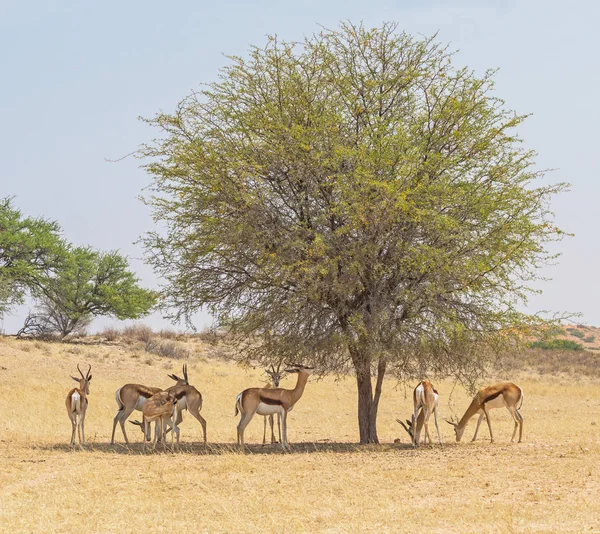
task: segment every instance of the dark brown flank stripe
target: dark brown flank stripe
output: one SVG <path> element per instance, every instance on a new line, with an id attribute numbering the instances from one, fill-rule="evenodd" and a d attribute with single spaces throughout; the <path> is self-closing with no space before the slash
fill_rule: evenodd
<path id="1" fill-rule="evenodd" d="M 502 394 L 502 390 L 501 390 L 496 393 L 489 396 L 484 399 L 481 404 L 484 404 L 496 398 L 500 395 Z"/>
<path id="2" fill-rule="evenodd" d="M 261 394 L 259 397 L 261 402 L 262 402 L 269 405 L 282 405 L 282 403 L 280 400 L 272 399 L 267 397 L 263 397 Z"/>

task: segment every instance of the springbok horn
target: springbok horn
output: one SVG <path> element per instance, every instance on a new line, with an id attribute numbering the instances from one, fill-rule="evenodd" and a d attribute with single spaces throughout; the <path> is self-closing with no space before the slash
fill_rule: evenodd
<path id="1" fill-rule="evenodd" d="M 87 380 L 89 378 L 91 370 L 91 364 L 89 364 L 88 371 L 87 371 L 85 379 Z"/>
<path id="2" fill-rule="evenodd" d="M 187 364 L 183 364 L 183 372 L 186 383 L 187 384 L 189 385 L 189 381 L 187 371 Z"/>
<path id="3" fill-rule="evenodd" d="M 79 364 L 77 364 L 77 368 L 80 374 L 82 379 L 85 380 L 85 378 L 82 372 L 79 367 Z"/>

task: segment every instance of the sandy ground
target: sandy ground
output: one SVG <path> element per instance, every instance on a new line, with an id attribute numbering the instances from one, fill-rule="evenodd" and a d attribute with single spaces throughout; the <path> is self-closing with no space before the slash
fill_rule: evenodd
<path id="1" fill-rule="evenodd" d="M 235 397 L 240 390 L 266 382 L 261 369 L 244 369 L 232 363 L 207 358 L 208 347 L 190 342 L 189 379 L 204 395 L 203 415 L 208 421 L 208 448 L 201 446 L 201 426 L 188 414 L 184 414 L 181 445 L 177 450 L 142 453 L 141 432 L 130 425 L 131 446 L 125 447 L 119 431 L 117 446 L 108 445 L 116 406 L 114 391 L 128 381 L 166 387 L 172 384 L 166 373 L 181 371 L 181 362 L 149 355 L 137 346 L 51 344 L 0 337 L 0 530 L 8 532 L 128 532 L 147 531 L 248 532 L 465 532 L 600 532 L 600 381 L 528 374 L 510 378 L 524 388 L 525 441 L 511 445 L 512 422 L 506 409 L 491 412 L 497 442 L 491 445 L 484 425 L 477 442 L 469 442 L 476 423 L 472 422 L 465 432 L 465 442 L 456 445 L 452 428 L 440 419 L 443 445 L 411 449 L 408 436 L 394 419 L 408 417 L 411 411 L 410 390 L 386 380 L 379 418 L 380 446 L 357 446 L 355 381 L 312 378 L 288 420 L 292 453 L 282 453 L 277 446 L 262 446 L 263 418 L 255 417 L 245 434 L 251 452 L 243 456 L 233 449 L 237 419 L 233 417 Z M 90 363 L 93 375 L 86 426 L 87 448 L 69 451 L 70 426 L 64 404 L 77 364 Z M 439 383 L 441 417 L 462 414 L 470 400 L 462 387 Z M 281 386 L 293 388 L 295 377 L 285 377 Z"/>

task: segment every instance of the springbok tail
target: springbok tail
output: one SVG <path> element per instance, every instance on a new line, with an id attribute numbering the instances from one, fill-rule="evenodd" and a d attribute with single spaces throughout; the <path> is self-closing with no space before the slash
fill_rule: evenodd
<path id="1" fill-rule="evenodd" d="M 237 416 L 240 411 L 241 413 L 241 401 L 242 393 L 241 393 L 236 397 L 236 401 L 235 412 L 234 416 Z"/>
<path id="2" fill-rule="evenodd" d="M 124 409 L 124 405 L 122 401 L 120 395 L 121 389 L 120 387 L 117 391 L 116 389 L 115 398 L 118 405 L 119 406 L 118 411 L 122 411 Z"/>
<path id="3" fill-rule="evenodd" d="M 523 404 L 524 398 L 524 393 L 521 387 L 519 387 L 521 395 L 520 404 L 518 410 L 520 410 Z"/>
<path id="4" fill-rule="evenodd" d="M 81 398 L 80 394 L 76 391 L 72 394 L 71 399 L 71 412 L 73 413 L 78 412 L 78 414 L 81 410 Z"/>

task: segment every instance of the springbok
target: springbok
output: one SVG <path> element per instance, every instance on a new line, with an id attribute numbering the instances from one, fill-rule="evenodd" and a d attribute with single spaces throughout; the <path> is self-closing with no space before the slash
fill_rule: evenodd
<path id="1" fill-rule="evenodd" d="M 156 421 L 157 427 L 155 434 L 153 446 L 155 449 L 158 436 L 161 436 L 163 447 L 166 448 L 166 425 L 169 420 L 175 420 L 177 409 L 177 400 L 169 391 L 162 391 L 153 395 L 146 401 L 142 407 L 142 411 L 144 423 L 144 433 L 146 437 L 144 441 L 144 449 L 146 449 L 150 434 L 150 426 L 153 421 Z M 173 433 L 172 435 L 172 444 L 173 442 Z"/>
<path id="2" fill-rule="evenodd" d="M 202 407 L 203 401 L 201 393 L 193 386 L 189 385 L 189 380 L 187 372 L 187 366 L 185 363 L 183 367 L 184 380 L 175 375 L 169 375 L 170 378 L 177 381 L 177 384 L 171 387 L 166 390 L 176 397 L 178 402 L 177 409 L 177 417 L 174 421 L 174 425 L 171 430 L 175 431 L 177 435 L 177 440 L 179 443 L 179 435 L 180 431 L 178 426 L 182 421 L 182 411 L 187 409 L 201 424 L 203 432 L 203 441 L 205 446 L 207 442 L 206 427 L 206 420 L 199 414 Z"/>
<path id="3" fill-rule="evenodd" d="M 415 388 L 413 392 L 413 398 L 414 412 L 411 419 L 412 423 L 411 428 L 415 428 L 415 424 L 416 420 L 416 431 L 413 436 L 412 443 L 415 448 L 419 444 L 420 432 L 418 424 L 419 409 L 423 414 L 423 425 L 425 429 L 425 435 L 424 442 L 426 443 L 428 438 L 430 445 L 432 442 L 429 432 L 428 425 L 429 418 L 432 412 L 434 415 L 434 419 L 440 446 L 442 442 L 439 430 L 437 415 L 437 411 L 439 396 L 438 392 L 434 388 L 430 381 L 425 380 L 420 382 Z"/>
<path id="4" fill-rule="evenodd" d="M 271 384 L 265 387 L 272 388 L 278 388 L 281 379 L 285 372 L 286 371 L 281 370 L 281 361 L 278 365 L 277 370 L 272 364 L 270 369 L 265 369 L 265 373 L 271 377 Z M 269 421 L 271 432 L 271 444 L 277 443 L 274 433 L 274 416 L 272 414 L 264 417 L 263 446 L 266 444 L 266 434 L 267 420 Z M 279 443 L 281 441 L 281 418 L 280 414 L 277 414 Z"/>
<path id="5" fill-rule="evenodd" d="M 466 426 L 469 420 L 476 414 L 480 414 L 475 433 L 472 440 L 475 441 L 480 423 L 485 415 L 489 430 L 492 444 L 494 441 L 490 419 L 488 410 L 506 407 L 514 421 L 514 429 L 511 442 L 514 442 L 517 429 L 519 426 L 519 444 L 522 440 L 523 426 L 523 418 L 519 411 L 523 403 L 524 395 L 523 390 L 518 386 L 513 383 L 507 382 L 488 386 L 480 390 L 475 396 L 460 421 L 446 421 L 454 427 L 457 442 L 460 442 Z"/>
<path id="6" fill-rule="evenodd" d="M 125 423 L 134 410 L 142 411 L 142 408 L 146 401 L 155 394 L 163 390 L 162 388 L 150 387 L 139 384 L 126 384 L 116 391 L 115 396 L 118 406 L 118 411 L 114 418 L 111 440 L 111 444 L 114 444 L 115 432 L 117 423 L 120 424 L 126 444 L 130 444 L 125 429 Z M 178 385 L 183 385 L 187 384 L 187 366 L 183 367 L 185 379 L 181 379 L 175 375 L 169 375 L 169 377 L 175 379 Z M 144 424 L 138 422 L 132 424 L 139 424 L 143 431 Z"/>
<path id="7" fill-rule="evenodd" d="M 244 430 L 256 414 L 265 415 L 281 414 L 282 436 L 281 444 L 283 450 L 289 447 L 287 436 L 287 414 L 301 397 L 313 368 L 297 364 L 287 364 L 292 366 L 284 371 L 288 373 L 298 373 L 297 383 L 293 390 L 278 388 L 248 388 L 236 396 L 236 407 L 235 416 L 241 411 L 241 417 L 237 427 L 238 448 L 244 451 Z"/>
<path id="8" fill-rule="evenodd" d="M 72 424 L 72 432 L 70 444 L 71 448 L 75 446 L 75 434 L 77 429 L 80 447 L 85 446 L 84 422 L 88 404 L 87 395 L 90 393 L 89 384 L 92 378 L 90 364 L 85 377 L 77 364 L 77 368 L 82 378 L 71 376 L 72 379 L 79 383 L 79 387 L 73 389 L 68 393 L 65 403 L 69 418 Z"/>

